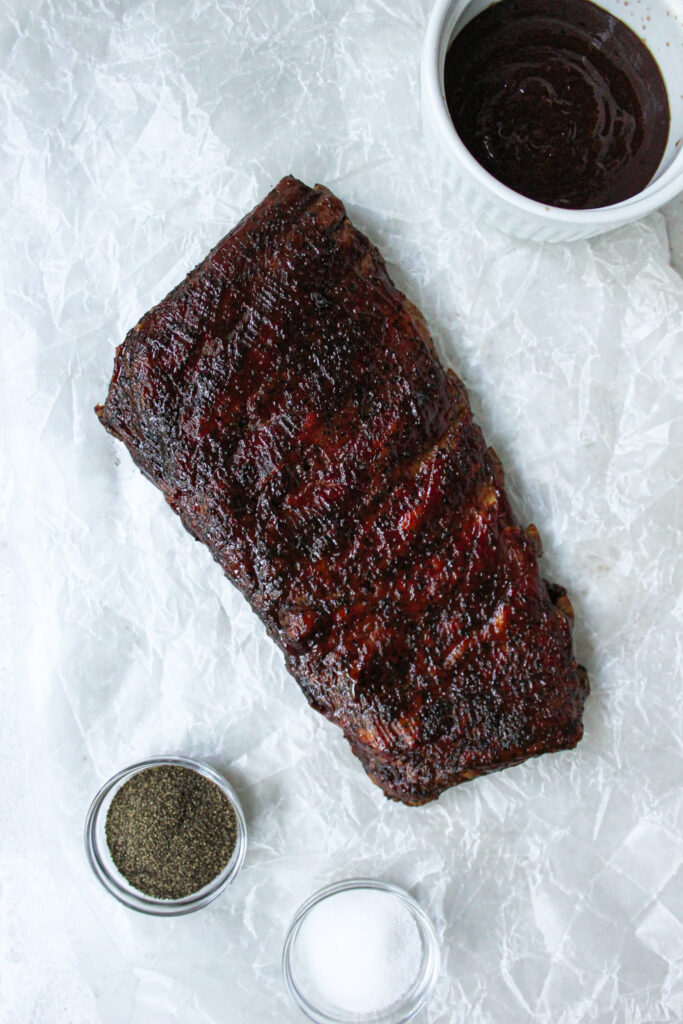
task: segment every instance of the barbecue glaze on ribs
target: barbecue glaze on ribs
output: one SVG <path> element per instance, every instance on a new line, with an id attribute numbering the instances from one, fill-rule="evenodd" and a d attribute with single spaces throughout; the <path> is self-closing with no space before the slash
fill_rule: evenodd
<path id="1" fill-rule="evenodd" d="M 104 426 L 125 444 L 138 467 L 158 486 L 189 532 L 205 544 L 263 621 L 312 707 L 340 726 L 366 771 L 388 796 L 412 805 L 427 802 L 455 783 L 578 743 L 588 678 L 571 654 L 571 606 L 563 588 L 545 583 L 538 571 L 539 539 L 534 527 L 522 531 L 510 510 L 499 462 L 474 422 L 463 384 L 440 365 L 420 312 L 393 286 L 379 252 L 350 224 L 340 201 L 320 185 L 313 189 L 288 176 L 194 270 L 132 329 L 119 349 L 106 402 L 96 410 Z"/>

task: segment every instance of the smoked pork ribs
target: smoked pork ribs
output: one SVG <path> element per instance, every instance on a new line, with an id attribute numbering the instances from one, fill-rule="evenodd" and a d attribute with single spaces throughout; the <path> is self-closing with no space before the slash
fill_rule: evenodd
<path id="1" fill-rule="evenodd" d="M 582 709 L 588 690 L 586 673 L 573 659 L 571 639 L 572 609 L 564 590 L 539 577 L 539 534 L 519 527 L 509 507 L 500 463 L 474 422 L 463 383 L 440 365 L 422 315 L 391 282 L 379 252 L 348 220 L 342 203 L 325 188 L 286 177 L 166 298 L 140 320 L 118 349 L 106 403 L 96 411 L 107 430 L 124 442 L 138 467 L 158 487 L 190 533 L 204 543 L 265 624 L 311 706 L 340 727 L 368 774 L 389 797 L 411 804 L 424 804 L 452 785 L 547 752 L 574 747 L 582 735 Z"/>

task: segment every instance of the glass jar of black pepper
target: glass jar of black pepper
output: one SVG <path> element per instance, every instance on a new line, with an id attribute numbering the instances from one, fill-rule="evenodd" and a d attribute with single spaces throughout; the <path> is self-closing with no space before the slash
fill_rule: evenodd
<path id="1" fill-rule="evenodd" d="M 174 916 L 192 912 L 210 903 L 234 881 L 243 863 L 247 844 L 246 823 L 237 795 L 226 779 L 207 764 L 181 756 L 160 756 L 150 758 L 119 772 L 103 786 L 91 804 L 86 820 L 85 839 L 87 857 L 95 874 L 106 889 L 121 902 L 132 909 L 159 916 Z"/>

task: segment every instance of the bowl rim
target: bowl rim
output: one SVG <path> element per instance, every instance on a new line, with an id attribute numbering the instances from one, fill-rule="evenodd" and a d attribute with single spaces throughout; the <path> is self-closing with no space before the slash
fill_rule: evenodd
<path id="1" fill-rule="evenodd" d="M 149 915 L 163 917 L 181 916 L 198 910 L 212 902 L 232 884 L 242 868 L 247 849 L 247 828 L 243 810 L 236 792 L 224 776 L 210 765 L 202 761 L 181 755 L 154 755 L 120 770 L 103 785 L 92 800 L 86 816 L 84 828 L 84 840 L 86 856 L 94 874 L 107 892 L 128 908 Z M 229 799 L 234 809 L 237 822 L 237 839 L 234 853 L 226 866 L 216 877 L 200 890 L 178 900 L 161 899 L 149 896 L 138 890 L 124 886 L 112 872 L 102 857 L 97 839 L 97 827 L 101 810 L 106 799 L 114 788 L 118 788 L 135 775 L 146 769 L 162 765 L 177 765 L 195 771 L 217 784 Z"/>
<path id="2" fill-rule="evenodd" d="M 299 906 L 288 928 L 282 952 L 282 972 L 285 984 L 291 998 L 303 1013 L 316 1024 L 346 1024 L 350 1021 L 355 1021 L 359 1024 L 405 1024 L 425 1005 L 435 985 L 440 969 L 440 954 L 437 936 L 432 921 L 416 900 L 404 889 L 398 885 L 367 877 L 354 877 L 329 884 L 317 890 Z M 294 981 L 291 964 L 292 947 L 304 920 L 312 909 L 324 900 L 341 892 L 361 889 L 371 889 L 385 893 L 399 899 L 406 905 L 421 928 L 427 945 L 424 976 L 413 1003 L 402 1007 L 401 1000 L 389 1007 L 374 1014 L 338 1016 L 319 1009 L 304 996 Z"/>
<path id="3" fill-rule="evenodd" d="M 423 104 L 428 103 L 442 144 L 456 162 L 461 164 L 480 186 L 500 200 L 515 207 L 519 211 L 548 222 L 577 227 L 581 225 L 614 225 L 635 219 L 653 211 L 683 191 L 683 145 L 659 180 L 650 182 L 643 190 L 631 198 L 609 206 L 576 210 L 551 206 L 524 196 L 505 185 L 482 167 L 462 142 L 450 118 L 441 86 L 438 53 L 446 19 L 455 3 L 462 2 L 464 9 L 471 0 L 435 0 L 428 19 L 421 52 L 421 79 Z"/>

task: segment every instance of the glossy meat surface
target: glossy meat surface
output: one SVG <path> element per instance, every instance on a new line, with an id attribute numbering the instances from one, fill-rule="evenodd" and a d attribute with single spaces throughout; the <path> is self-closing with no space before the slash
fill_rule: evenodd
<path id="1" fill-rule="evenodd" d="M 323 187 L 312 188 L 286 177 L 167 298 L 143 317 L 118 349 L 108 397 L 97 413 L 106 428 L 125 443 L 138 466 L 159 487 L 190 533 L 204 544 L 261 617 L 312 707 L 340 726 L 368 774 L 389 796 L 409 804 L 425 803 L 451 785 L 544 752 L 573 747 L 582 736 L 581 710 L 588 690 L 585 673 L 572 657 L 570 604 L 561 587 L 549 587 L 538 574 L 538 534 L 520 529 L 510 511 L 499 462 L 474 423 L 463 384 L 438 361 L 421 314 L 391 283 L 379 252 L 351 225 L 339 200 Z"/>

